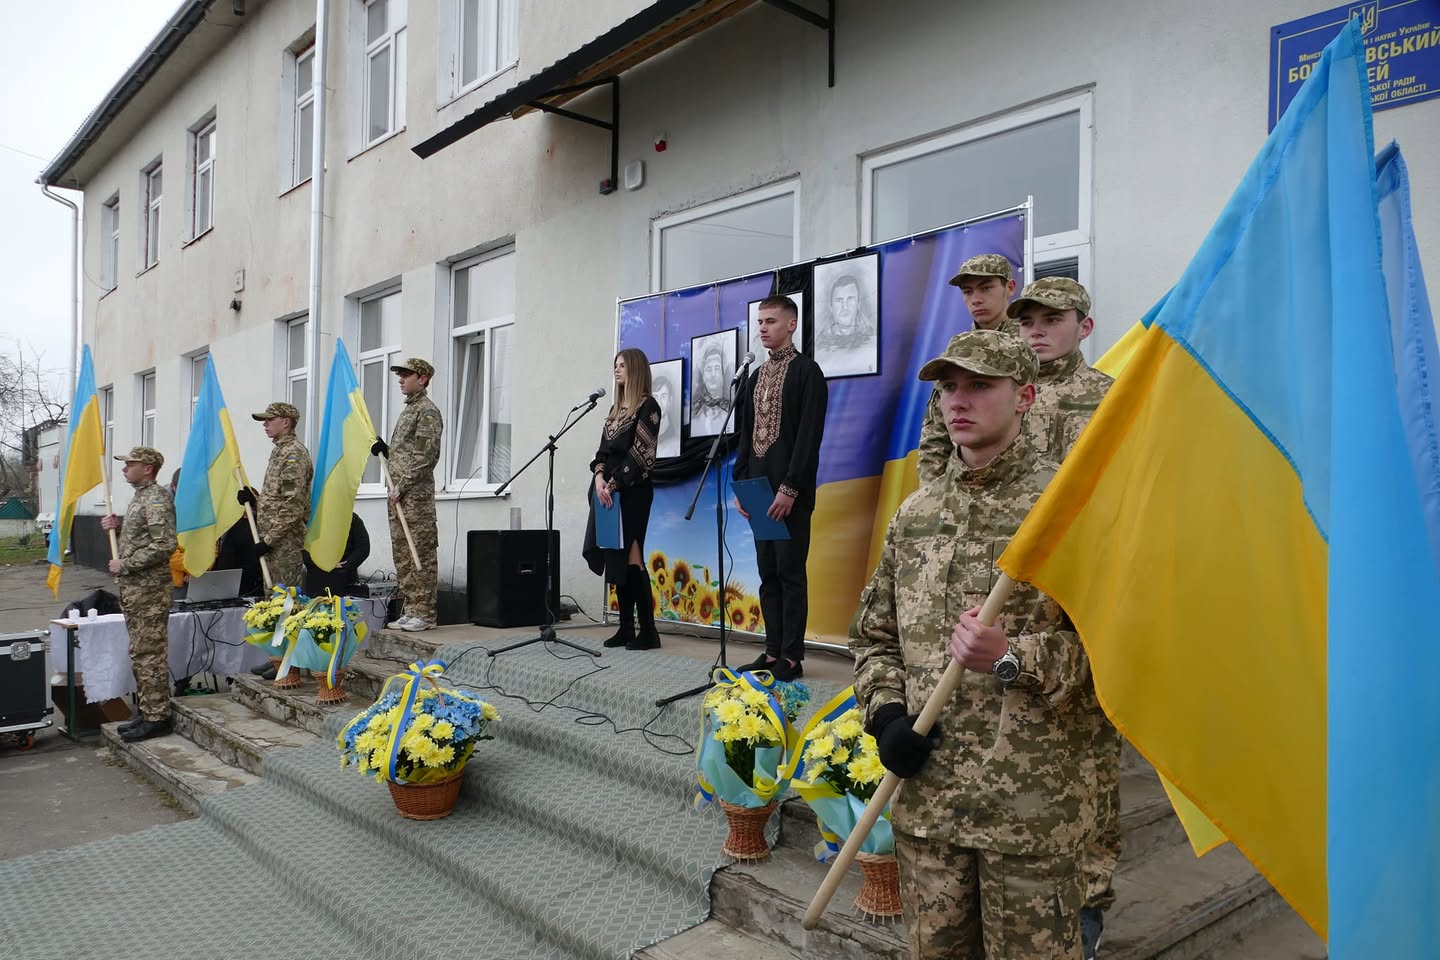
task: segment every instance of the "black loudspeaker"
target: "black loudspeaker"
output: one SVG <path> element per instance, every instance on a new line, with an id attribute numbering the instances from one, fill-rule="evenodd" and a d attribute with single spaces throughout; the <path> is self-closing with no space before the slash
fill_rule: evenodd
<path id="1" fill-rule="evenodd" d="M 469 618 L 474 624 L 493 627 L 540 626 L 548 622 L 545 602 L 546 532 L 542 530 L 472 530 L 467 533 L 467 589 L 469 604 Z M 550 544 L 554 567 L 551 571 L 549 608 L 557 618 L 559 614 L 559 531 L 551 531 Z"/>

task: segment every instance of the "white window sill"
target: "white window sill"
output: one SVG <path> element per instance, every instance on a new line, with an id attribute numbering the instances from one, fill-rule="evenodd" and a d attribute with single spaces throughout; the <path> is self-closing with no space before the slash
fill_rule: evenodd
<path id="1" fill-rule="evenodd" d="M 182 249 L 187 248 L 203 239 L 211 233 L 214 229 L 213 224 L 200 233 L 182 243 Z"/>
<path id="2" fill-rule="evenodd" d="M 157 268 L 159 264 L 158 265 L 158 259 L 156 262 L 146 266 L 135 274 L 137 279 Z"/>
<path id="3" fill-rule="evenodd" d="M 402 125 L 396 129 L 362 147 L 360 150 L 348 156 L 346 161 L 352 161 L 357 158 L 375 148 L 391 140 L 405 132 L 406 127 Z"/>
<path id="4" fill-rule="evenodd" d="M 453 92 L 448 98 L 437 102 L 437 112 L 479 91 L 492 87 L 496 92 L 510 88 L 502 81 L 512 81 L 518 73 L 518 59 L 508 65 L 493 73 L 478 79 L 467 86 Z"/>
<path id="5" fill-rule="evenodd" d="M 277 196 L 283 197 L 288 195 L 311 183 L 312 177 L 307 175 L 305 179 L 282 190 Z"/>
<path id="6" fill-rule="evenodd" d="M 103 300 L 118 289 L 118 284 L 114 284 L 100 294 L 99 300 Z"/>

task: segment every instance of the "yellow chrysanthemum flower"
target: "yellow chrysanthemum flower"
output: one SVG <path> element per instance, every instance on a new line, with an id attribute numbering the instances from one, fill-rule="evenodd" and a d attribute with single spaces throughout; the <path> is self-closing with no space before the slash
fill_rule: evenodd
<path id="1" fill-rule="evenodd" d="M 428 731 L 435 723 L 434 717 L 426 713 L 419 713 L 414 716 L 409 729 L 412 730 L 422 732 Z"/>
<path id="2" fill-rule="evenodd" d="M 831 724 L 823 721 L 818 723 L 810 730 L 809 736 L 812 740 L 831 735 Z"/>
<path id="3" fill-rule="evenodd" d="M 489 721 L 498 720 L 499 716 L 498 712 L 494 706 L 487 702 L 482 707 L 482 719 Z"/>
<path id="4" fill-rule="evenodd" d="M 847 763 L 850 759 L 851 755 L 849 749 L 842 746 L 837 746 L 830 756 L 830 762 L 837 766 Z"/>
<path id="5" fill-rule="evenodd" d="M 739 696 L 746 706 L 757 709 L 764 707 L 769 701 L 768 695 L 761 691 L 750 687 L 746 687 L 741 690 Z"/>
<path id="6" fill-rule="evenodd" d="M 851 741 L 864 734 L 863 726 L 858 719 L 849 719 L 842 717 L 834 727 L 835 736 L 843 741 Z"/>
<path id="7" fill-rule="evenodd" d="M 886 771 L 878 756 L 873 754 L 864 754 L 849 763 L 846 767 L 846 772 L 855 783 L 862 784 L 878 783 L 883 779 Z"/>
<path id="8" fill-rule="evenodd" d="M 752 741 L 768 737 L 770 724 L 755 714 L 745 713 L 737 723 L 744 739 Z"/>
<path id="9" fill-rule="evenodd" d="M 454 734 L 455 730 L 453 724 L 448 721 L 442 720 L 434 723 L 430 730 L 431 737 L 437 740 L 443 740 L 450 739 Z"/>
<path id="10" fill-rule="evenodd" d="M 715 715 L 718 721 L 727 724 L 737 722 L 746 712 L 744 706 L 739 702 L 733 699 L 727 699 L 715 707 Z"/>
<path id="11" fill-rule="evenodd" d="M 836 747 L 836 743 L 833 737 L 829 735 L 813 739 L 810 746 L 807 750 L 807 758 L 812 756 L 816 758 L 830 758 Z"/>

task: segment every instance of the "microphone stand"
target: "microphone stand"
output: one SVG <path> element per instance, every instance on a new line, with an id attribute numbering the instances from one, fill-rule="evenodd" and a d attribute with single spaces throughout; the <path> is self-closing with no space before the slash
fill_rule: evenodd
<path id="1" fill-rule="evenodd" d="M 561 644 L 598 659 L 600 653 L 556 636 L 555 613 L 551 606 L 551 590 L 557 564 L 553 555 L 554 533 L 554 467 L 557 441 L 598 405 L 598 395 L 571 409 L 561 429 L 554 435 L 549 436 L 546 444 L 528 461 L 496 489 L 496 495 L 500 494 L 543 454 L 548 454 L 548 472 L 546 514 L 546 564 L 544 590 L 546 621 L 541 627 L 539 635 L 501 648 L 486 649 L 490 657 L 538 642 L 552 642 Z M 580 411 L 578 415 L 572 416 L 576 410 Z"/>
<path id="2" fill-rule="evenodd" d="M 720 603 L 719 666 L 726 667 L 726 648 L 728 620 L 725 568 L 724 518 L 725 500 L 723 477 L 717 467 L 717 491 L 715 501 Z M 724 438 L 737 402 L 739 393 L 748 377 L 750 364 L 746 363 L 732 385 L 731 402 L 720 432 L 716 436 L 709 451 L 701 477 L 685 515 L 687 521 L 691 520 L 711 469 L 715 465 L 720 442 Z M 704 692 L 714 686 L 712 666 L 711 675 L 703 684 L 655 701 L 657 707 Z"/>

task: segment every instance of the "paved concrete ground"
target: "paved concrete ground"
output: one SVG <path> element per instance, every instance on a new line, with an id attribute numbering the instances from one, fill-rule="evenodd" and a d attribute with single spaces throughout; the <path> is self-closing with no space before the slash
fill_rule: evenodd
<path id="1" fill-rule="evenodd" d="M 56 726 L 38 731 L 34 748 L 23 753 L 7 743 L 0 743 L 0 810 L 6 814 L 7 828 L 0 831 L 0 859 L 70 846 L 188 818 L 170 799 L 109 760 L 109 752 L 100 748 L 98 737 L 74 743 L 57 732 L 62 720 L 57 710 Z M 0 567 L 0 634 L 41 628 L 64 607 L 45 586 L 46 565 L 14 565 Z M 66 600 L 79 598 L 97 587 L 113 588 L 113 580 L 105 574 L 80 568 L 66 567 L 60 596 Z"/>

